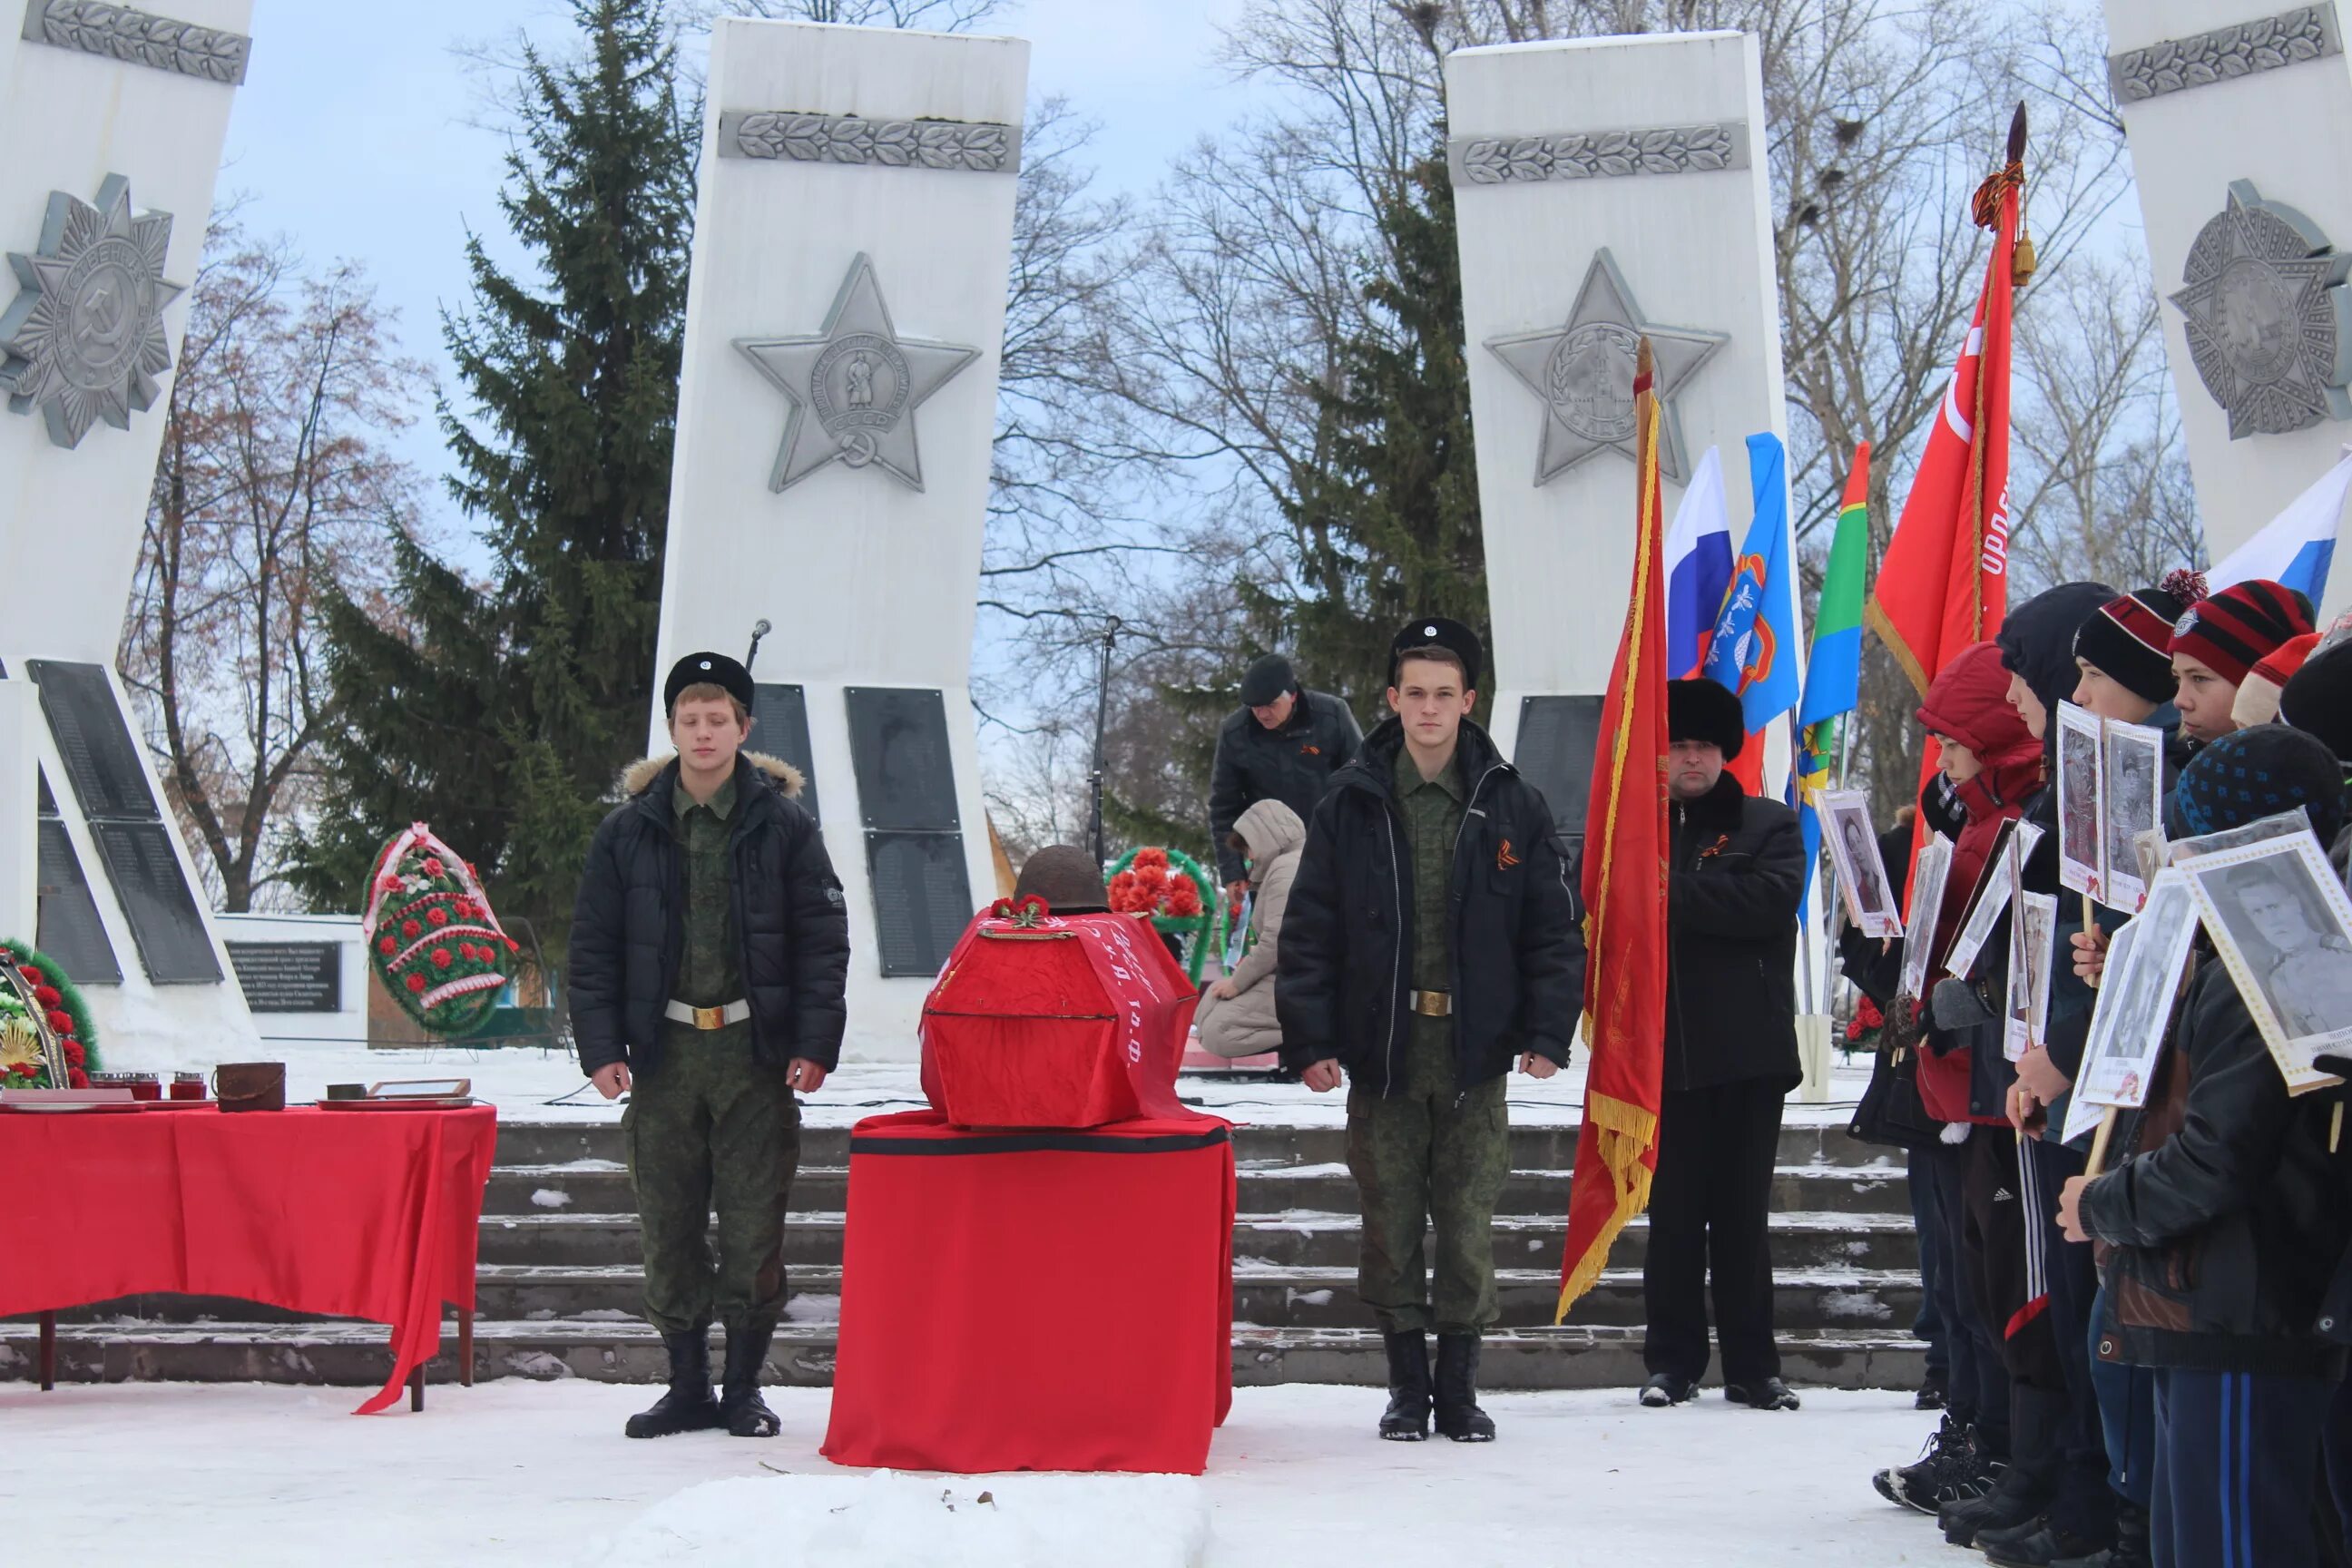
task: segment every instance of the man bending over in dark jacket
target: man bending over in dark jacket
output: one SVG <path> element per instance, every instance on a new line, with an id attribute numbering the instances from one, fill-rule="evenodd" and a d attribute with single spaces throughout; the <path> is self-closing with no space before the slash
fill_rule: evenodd
<path id="1" fill-rule="evenodd" d="M 754 689 L 748 669 L 722 654 L 695 653 L 677 662 L 664 688 L 675 758 L 636 763 L 623 777 L 630 799 L 609 813 L 593 839 L 573 916 L 569 986 L 572 1023 L 583 1069 L 608 1100 L 634 1089 L 622 1125 L 640 1219 L 647 1317 L 662 1333 L 670 1361 L 669 1392 L 625 1425 L 629 1437 L 649 1437 L 722 1426 L 738 1436 L 774 1436 L 779 1425 L 757 1388 L 785 1297 L 782 1229 L 798 1156 L 799 1116 L 793 1091 L 814 1092 L 837 1062 L 844 1028 L 848 942 L 843 896 L 814 821 L 793 799 L 803 781 L 788 764 L 742 750 Z M 708 1331 L 715 1312 L 727 1329 L 723 1401 L 711 1394 Z M 706 1236 L 714 1205 L 719 1226 L 716 1268 Z"/>
<path id="2" fill-rule="evenodd" d="M 1433 1323 L 1440 1340 L 1433 1393 L 1436 1429 L 1455 1441 L 1491 1441 L 1496 1427 L 1475 1401 L 1479 1335 L 1497 1316 L 1491 1222 L 1510 1163 L 1504 1079 L 1511 1068 L 1545 1079 L 1565 1065 L 1580 1009 L 1585 949 L 1549 807 L 1469 718 L 1481 658 L 1478 638 L 1461 623 L 1433 616 L 1409 624 L 1393 640 L 1388 702 L 1397 715 L 1378 727 L 1315 810 L 1286 909 L 1275 980 L 1285 1062 L 1318 1093 L 1349 1079 L 1348 1148 L 1363 1209 L 1359 1289 L 1387 1339 L 1391 1399 L 1378 1428 L 1385 1439 L 1420 1441 L 1428 1431 L 1433 1394 L 1425 1332 Z M 1424 1277 L 1423 1235 L 1434 1218 L 1434 1298 Z"/>
<path id="3" fill-rule="evenodd" d="M 1760 1409 L 1796 1409 L 1799 1400 L 1779 1375 L 1768 1224 L 1783 1101 L 1801 1076 L 1795 1029 L 1794 961 L 1805 857 L 1796 813 L 1779 802 L 1748 796 L 1724 765 L 1740 752 L 1747 731 L 1738 697 L 1713 680 L 1696 678 L 1669 683 L 1669 786 L 1673 799 L 1663 1100 L 1644 1275 L 1646 1310 L 1644 1406 L 1668 1406 L 1692 1398 L 1709 1359 L 1704 1299 L 1710 1268 L 1727 1399 Z"/>

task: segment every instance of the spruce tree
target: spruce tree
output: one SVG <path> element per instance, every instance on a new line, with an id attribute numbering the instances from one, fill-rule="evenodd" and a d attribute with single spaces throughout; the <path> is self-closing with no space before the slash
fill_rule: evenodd
<path id="1" fill-rule="evenodd" d="M 1419 163 L 1378 215 L 1386 264 L 1363 288 L 1374 325 L 1342 345 L 1338 375 L 1317 394 L 1327 459 L 1303 476 L 1287 513 L 1298 545 L 1302 592 L 1280 601 L 1244 583 L 1244 600 L 1254 610 L 1277 610 L 1291 637 L 1294 663 L 1313 681 L 1344 696 L 1368 728 L 1384 714 L 1388 647 L 1397 627 L 1413 615 L 1442 615 L 1461 620 L 1487 637 L 1489 616 L 1475 472 L 1454 212 L 1441 141 L 1439 151 Z"/>
<path id="2" fill-rule="evenodd" d="M 466 392 L 462 407 L 445 398 L 438 412 L 457 470 L 447 482 L 492 558 L 490 582 L 479 586 L 417 544 L 403 541 L 390 604 L 332 603 L 331 674 L 348 721 L 325 745 L 326 801 L 299 852 L 300 883 L 316 906 L 359 908 L 371 856 L 390 832 L 421 818 L 478 863 L 501 915 L 528 918 L 550 949 L 560 952 L 583 854 L 620 768 L 641 750 L 656 630 L 692 216 L 694 142 L 681 117 L 660 0 L 572 0 L 580 47 L 567 59 L 525 48 L 501 213 L 532 258 L 529 273 L 509 273 L 470 237 L 471 308 L 444 317 L 444 338 Z"/>

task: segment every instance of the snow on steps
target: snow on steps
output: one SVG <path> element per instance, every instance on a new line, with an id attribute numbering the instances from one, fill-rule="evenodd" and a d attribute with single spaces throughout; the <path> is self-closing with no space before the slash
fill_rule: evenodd
<path id="1" fill-rule="evenodd" d="M 642 1300 L 637 1233 L 616 1129 L 606 1123 L 503 1123 L 481 1229 L 477 1375 L 657 1381 L 665 1368 L 656 1339 L 635 1317 Z M 1916 1252 L 1902 1171 L 1884 1152 L 1854 1143 L 1834 1126 L 1784 1128 L 1771 1215 L 1781 1345 L 1793 1380 L 1846 1387 L 1911 1385 L 1921 1373 L 1921 1348 L 1903 1331 L 1917 1307 Z M 1353 1293 L 1358 1224 L 1339 1128 L 1238 1127 L 1241 1209 L 1235 1232 L 1235 1371 L 1239 1383 L 1329 1382 L 1378 1384 L 1385 1373 L 1380 1344 Z M 1630 1226 L 1571 1328 L 1550 1327 L 1576 1129 L 1558 1126 L 1513 1129 L 1515 1167 L 1496 1223 L 1503 1321 L 1484 1359 L 1485 1379 L 1498 1389 L 1621 1386 L 1640 1382 L 1641 1264 L 1648 1243 L 1645 1220 Z M 383 1376 L 385 1331 L 378 1325 L 314 1320 L 235 1300 L 149 1296 L 90 1305 L 66 1315 L 58 1334 L 61 1374 L 69 1379 L 168 1378 L 373 1384 Z M 847 1137 L 839 1128 L 808 1130 L 786 1242 L 793 1294 L 772 1364 L 784 1382 L 827 1383 L 838 1304 Z M 30 1376 L 35 1331 L 25 1321 L 0 1324 L 0 1379 Z M 434 1381 L 453 1376 L 454 1334 L 446 1334 Z"/>

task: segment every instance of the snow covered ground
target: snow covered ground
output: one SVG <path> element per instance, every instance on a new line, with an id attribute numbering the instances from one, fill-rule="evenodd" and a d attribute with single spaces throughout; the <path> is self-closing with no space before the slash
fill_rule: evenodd
<path id="1" fill-rule="evenodd" d="M 38 1391 L 0 1384 L 0 1559 L 15 1568 L 125 1564 L 824 1563 L 829 1568 L 1366 1568 L 1434 1562 L 1447 1568 L 1734 1568 L 1779 1563 L 1842 1568 L 1958 1561 L 1926 1519 L 1888 1507 L 1868 1487 L 1870 1469 L 1914 1455 L 1933 1417 L 1911 1411 L 1907 1394 L 1809 1392 L 1801 1413 L 1765 1415 L 1726 1405 L 1714 1389 L 1690 1407 L 1644 1412 L 1629 1392 L 1490 1395 L 1502 1440 L 1488 1447 L 1381 1444 L 1368 1435 L 1380 1396 L 1372 1390 L 1301 1385 L 1242 1389 L 1203 1478 L 922 1477 L 838 1469 L 818 1456 L 829 1398 L 824 1390 L 772 1390 L 784 1431 L 772 1443 L 699 1434 L 643 1444 L 622 1438 L 619 1425 L 654 1392 L 634 1386 L 504 1380 L 468 1390 L 436 1387 L 426 1412 L 355 1419 L 341 1391 L 278 1386 L 112 1384 Z"/>
<path id="2" fill-rule="evenodd" d="M 289 1068 L 289 1101 L 318 1100 L 331 1081 L 367 1083 L 395 1079 L 469 1077 L 475 1095 L 496 1102 L 509 1121 L 618 1121 L 619 1108 L 604 1101 L 582 1079 L 572 1058 L 550 1051 L 514 1047 L 468 1049 L 453 1046 L 373 1051 L 357 1044 L 322 1043 L 282 1047 Z M 1345 1121 L 1345 1094 L 1315 1094 L 1297 1085 L 1223 1082 L 1186 1076 L 1178 1081 L 1179 1096 L 1234 1121 L 1277 1126 L 1339 1126 Z M 923 1106 L 916 1066 L 909 1064 L 846 1064 L 804 1106 L 809 1126 L 846 1126 L 866 1116 Z M 1516 1125 L 1566 1125 L 1579 1121 L 1585 1087 L 1581 1054 L 1569 1070 L 1545 1081 L 1513 1075 L 1508 1092 L 1509 1115 Z M 1827 1103 L 1809 1104 L 1791 1099 L 1784 1119 L 1790 1124 L 1845 1123 L 1869 1079 L 1869 1061 L 1861 1058 L 1834 1070 Z"/>

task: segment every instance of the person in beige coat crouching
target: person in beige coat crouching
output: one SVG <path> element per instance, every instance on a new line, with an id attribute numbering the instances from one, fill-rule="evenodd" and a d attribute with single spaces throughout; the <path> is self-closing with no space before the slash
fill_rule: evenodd
<path id="1" fill-rule="evenodd" d="M 1246 858 L 1253 899 L 1251 916 L 1252 939 L 1247 952 L 1232 972 L 1213 984 L 1202 1001 L 1195 1023 L 1201 1047 L 1220 1058 L 1235 1058 L 1278 1050 L 1282 1037 L 1276 1015 L 1274 982 L 1279 931 L 1306 837 L 1306 827 L 1295 811 L 1279 801 L 1268 799 L 1254 803 L 1236 819 L 1231 843 Z"/>

